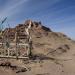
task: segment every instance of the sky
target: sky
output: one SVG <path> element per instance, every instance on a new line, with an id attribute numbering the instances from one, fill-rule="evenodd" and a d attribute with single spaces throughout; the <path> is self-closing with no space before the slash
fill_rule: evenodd
<path id="1" fill-rule="evenodd" d="M 27 20 L 30 19 L 34 21 L 39 21 L 37 22 L 41 21 L 43 25 L 48 27 L 52 29 L 52 30 L 56 32 L 60 32 L 64 33 L 73 39 L 75 39 L 75 0 L 0 0 L 0 21 L 6 17 L 7 17 L 7 19 L 5 23 L 4 22 L 5 27 L 7 27 L 9 23 L 10 27 L 14 27 L 18 24 L 20 23 L 24 23 L 26 19 Z"/>

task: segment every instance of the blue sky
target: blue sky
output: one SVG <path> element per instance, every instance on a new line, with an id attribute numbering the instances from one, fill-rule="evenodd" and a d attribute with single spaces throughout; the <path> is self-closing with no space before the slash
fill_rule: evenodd
<path id="1" fill-rule="evenodd" d="M 24 21 L 28 19 L 32 19 L 34 21 L 41 21 L 43 24 L 44 25 L 51 28 L 53 31 L 61 32 L 66 34 L 70 37 L 74 39 L 75 39 L 75 0 L 0 0 L 0 20 L 1 20 L 5 17 L 7 17 L 8 18 L 6 22 L 5 21 L 5 25 L 10 24 L 11 27 L 13 27 L 18 24 L 20 23 L 24 23 Z"/>

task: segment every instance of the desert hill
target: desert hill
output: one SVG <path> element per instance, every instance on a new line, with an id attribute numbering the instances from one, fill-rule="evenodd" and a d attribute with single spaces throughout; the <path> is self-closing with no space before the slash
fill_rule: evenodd
<path id="1" fill-rule="evenodd" d="M 4 68 L 0 68 L 0 74 L 4 75 L 14 75 L 12 74 L 17 75 L 75 75 L 75 62 L 74 64 L 75 60 L 75 41 L 74 41 L 71 39 L 66 35 L 60 32 L 53 32 L 52 29 L 46 27 L 40 22 L 31 21 L 31 27 L 30 34 L 32 38 L 32 48 L 33 46 L 32 51 L 33 55 L 37 55 L 42 57 L 44 58 L 43 56 L 49 57 L 49 59 L 44 59 L 44 60 L 39 58 L 36 60 L 26 60 L 28 61 L 24 60 L 26 61 L 14 60 L 7 60 L 11 62 L 11 64 L 15 63 L 14 64 L 22 67 L 23 66 L 27 67 L 30 70 L 27 70 L 27 72 L 20 73 L 16 73 L 10 69 L 9 68 L 5 68 L 5 71 Z M 26 20 L 28 21 L 24 21 L 26 22 L 22 24 L 18 24 L 15 28 L 6 28 L 3 32 L 4 39 L 5 38 L 9 38 L 10 42 L 14 42 L 15 37 L 15 33 L 16 31 L 18 32 L 18 36 L 20 40 L 19 42 L 25 43 L 26 35 L 25 30 L 25 26 L 26 28 L 29 24 L 29 21 L 31 20 Z M 2 41 L 1 37 L 0 40 L 1 41 Z M 3 74 L 2 73 L 3 71 Z"/>
<path id="2" fill-rule="evenodd" d="M 75 45 L 74 41 L 71 39 L 66 35 L 60 32 L 53 32 L 51 29 L 44 26 L 43 26 L 41 22 L 39 22 L 31 21 L 31 27 L 30 34 L 32 38 L 33 46 L 33 53 L 42 53 L 46 55 L 50 55 L 48 54 L 52 55 L 56 55 L 54 56 L 58 55 L 56 56 L 64 54 L 70 51 L 73 45 Z M 26 28 L 29 24 L 30 20 L 26 20 L 24 24 L 19 24 L 14 28 L 6 28 L 3 32 L 4 39 L 9 38 L 10 42 L 13 42 L 15 38 L 15 32 L 17 31 L 19 38 L 21 41 L 18 42 L 26 43 L 25 42 L 26 37 L 25 33 L 26 35 L 25 30 L 25 26 Z M 1 38 L 0 40 L 1 42 Z"/>

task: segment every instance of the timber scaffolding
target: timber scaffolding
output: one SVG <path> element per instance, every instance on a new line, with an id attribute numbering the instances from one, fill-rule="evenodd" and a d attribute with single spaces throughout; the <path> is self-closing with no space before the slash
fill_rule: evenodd
<path id="1" fill-rule="evenodd" d="M 0 49 L 0 58 L 4 58 L 17 59 L 27 59 L 31 57 L 32 55 L 32 51 L 31 53 L 32 47 L 32 42 L 30 34 L 31 25 L 31 21 L 30 21 L 28 26 L 26 28 L 25 26 L 25 30 L 24 28 L 26 34 L 24 34 L 28 37 L 26 38 L 27 42 L 25 43 L 18 42 L 20 41 L 18 34 L 18 31 L 16 27 L 16 29 L 14 42 L 10 42 L 9 40 L 9 36 L 7 35 L 5 38 L 2 34 L 2 42 L 0 44 L 1 48 Z M 23 46 L 24 47 L 26 51 L 25 51 L 22 53 L 21 54 L 20 46 Z M 10 30 L 10 27 L 7 31 L 8 34 Z M 13 45 L 13 49 L 12 47 Z M 11 47 L 10 48 L 10 46 L 11 46 Z"/>

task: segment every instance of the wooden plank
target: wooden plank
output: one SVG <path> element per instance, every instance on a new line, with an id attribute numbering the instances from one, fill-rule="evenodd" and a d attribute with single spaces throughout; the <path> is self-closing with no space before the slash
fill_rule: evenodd
<path id="1" fill-rule="evenodd" d="M 0 55 L 0 58 L 5 58 L 16 59 L 29 59 L 29 57 L 25 57 L 17 56 L 19 57 L 13 56 L 6 56 Z"/>
<path id="2" fill-rule="evenodd" d="M 28 46 L 28 44 L 19 43 L 18 45 L 23 45 Z M 14 43 L 10 43 L 10 45 L 17 45 Z M 4 43 L 0 43 L 1 44 L 6 44 Z"/>

